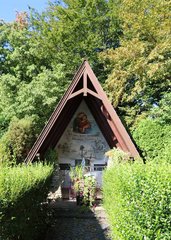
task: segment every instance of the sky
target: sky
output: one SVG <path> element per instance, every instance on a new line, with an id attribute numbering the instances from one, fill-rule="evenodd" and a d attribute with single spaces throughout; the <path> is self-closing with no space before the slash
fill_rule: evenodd
<path id="1" fill-rule="evenodd" d="M 16 12 L 17 11 L 21 12 L 22 11 L 28 11 L 28 5 L 34 8 L 40 12 L 46 8 L 48 0 L 0 0 L 0 20 L 2 19 L 6 22 L 10 22 L 14 20 L 15 20 Z"/>

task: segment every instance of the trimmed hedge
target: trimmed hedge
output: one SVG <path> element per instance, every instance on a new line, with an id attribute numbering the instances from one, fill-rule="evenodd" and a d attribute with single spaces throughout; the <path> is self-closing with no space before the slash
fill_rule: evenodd
<path id="1" fill-rule="evenodd" d="M 47 206 L 44 202 L 46 199 L 48 192 L 48 188 L 51 178 L 53 167 L 49 165 L 44 165 L 41 163 L 36 164 L 28 166 L 24 165 L 11 168 L 2 168 L 0 174 L 0 237 L 4 240 L 17 240 L 15 239 L 30 240 L 41 239 L 41 235 L 42 236 L 46 230 L 47 224 L 46 220 L 47 218 Z"/>
<path id="2" fill-rule="evenodd" d="M 132 164 L 119 164 L 110 169 L 107 169 L 104 173 L 103 185 L 104 199 L 104 206 L 107 211 L 111 225 L 112 233 L 112 239 L 125 240 L 144 239 L 148 239 L 152 240 L 156 239 L 169 240 L 171 231 L 171 165 L 166 163 L 161 165 L 148 163 L 146 165 L 138 163 Z"/>

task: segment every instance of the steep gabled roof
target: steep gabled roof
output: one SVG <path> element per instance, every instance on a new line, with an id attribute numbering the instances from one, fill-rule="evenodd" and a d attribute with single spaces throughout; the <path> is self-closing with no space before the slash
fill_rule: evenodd
<path id="1" fill-rule="evenodd" d="M 101 130 L 108 143 L 110 147 L 119 147 L 124 151 L 129 152 L 132 157 L 140 156 L 139 155 L 134 145 L 122 123 L 113 107 L 107 97 L 96 77 L 89 64 L 86 60 L 85 60 L 80 67 L 74 77 L 68 89 L 57 106 L 49 119 L 48 123 L 46 124 L 35 143 L 28 154 L 26 161 L 28 162 L 32 161 L 39 152 L 42 157 L 48 148 L 54 148 L 58 142 L 63 133 L 82 100 L 84 99 Z"/>

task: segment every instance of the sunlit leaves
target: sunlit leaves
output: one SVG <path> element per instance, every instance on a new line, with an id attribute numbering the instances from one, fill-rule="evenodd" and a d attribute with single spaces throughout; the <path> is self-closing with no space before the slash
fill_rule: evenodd
<path id="1" fill-rule="evenodd" d="M 170 59 L 171 55 L 171 26 L 169 18 L 170 14 L 170 5 L 169 1 L 162 0 L 154 1 L 153 0 L 147 1 L 141 1 L 123 0 L 118 14 L 122 24 L 123 35 L 120 42 L 120 47 L 116 49 L 111 49 L 101 54 L 101 57 L 105 63 L 107 68 L 111 71 L 106 82 L 105 86 L 109 96 L 116 107 L 120 108 L 122 114 L 126 115 L 126 120 L 128 125 L 133 124 L 133 123 L 137 117 L 149 111 L 153 104 L 157 104 L 165 93 L 170 91 L 171 85 L 170 75 L 171 63 Z"/>
<path id="2" fill-rule="evenodd" d="M 103 181 L 104 205 L 108 214 L 112 232 L 112 239 L 165 239 L 169 240 L 171 228 L 170 225 L 170 219 L 171 203 L 170 199 L 171 189 L 171 180 L 170 176 L 171 172 L 171 168 L 169 164 L 165 163 L 159 164 L 149 163 L 145 165 L 138 163 L 130 164 L 126 164 L 114 165 L 112 169 L 106 170 Z"/>

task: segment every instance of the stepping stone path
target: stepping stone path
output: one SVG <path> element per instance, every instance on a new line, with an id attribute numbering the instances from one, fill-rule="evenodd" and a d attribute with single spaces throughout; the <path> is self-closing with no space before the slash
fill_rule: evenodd
<path id="1" fill-rule="evenodd" d="M 53 216 L 53 220 L 49 229 L 46 236 L 45 240 L 111 240 L 110 236 L 109 238 L 110 233 L 109 229 L 109 225 L 106 218 L 105 212 L 102 205 L 98 205 L 93 211 L 87 209 L 83 211 L 82 207 L 76 205 L 76 201 L 58 201 L 50 204 L 50 208 Z"/>

